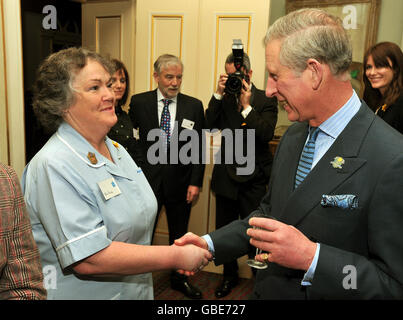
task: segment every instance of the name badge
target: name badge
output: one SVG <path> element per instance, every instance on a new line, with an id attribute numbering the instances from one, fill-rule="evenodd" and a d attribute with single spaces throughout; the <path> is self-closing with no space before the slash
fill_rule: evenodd
<path id="1" fill-rule="evenodd" d="M 187 119 L 183 119 L 182 123 L 182 127 L 188 129 L 192 130 L 194 126 L 195 123 L 193 123 L 195 122 Z"/>
<path id="2" fill-rule="evenodd" d="M 133 127 L 133 137 L 137 140 L 141 139 L 140 138 L 139 134 L 139 130 L 138 129 L 134 129 Z"/>
<path id="3" fill-rule="evenodd" d="M 98 182 L 98 185 L 106 201 L 110 199 L 122 193 L 121 192 L 119 188 L 114 179 L 115 178 L 111 178 L 100 182 Z"/>

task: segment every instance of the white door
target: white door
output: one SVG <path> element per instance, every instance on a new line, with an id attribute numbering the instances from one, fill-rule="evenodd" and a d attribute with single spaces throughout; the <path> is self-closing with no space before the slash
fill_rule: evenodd
<path id="1" fill-rule="evenodd" d="M 134 42 L 135 36 L 134 27 L 135 11 L 134 1 L 130 1 L 98 2 L 94 2 L 82 4 L 82 45 L 86 48 L 122 61 L 126 66 L 130 75 L 132 76 L 134 67 Z M 134 93 L 133 85 L 130 92 Z"/>

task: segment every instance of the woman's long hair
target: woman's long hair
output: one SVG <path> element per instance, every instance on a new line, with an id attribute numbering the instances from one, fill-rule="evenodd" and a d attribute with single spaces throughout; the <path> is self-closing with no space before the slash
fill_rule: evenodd
<path id="1" fill-rule="evenodd" d="M 118 71 L 123 70 L 125 78 L 126 78 L 126 88 L 124 94 L 117 104 L 118 106 L 122 106 L 125 105 L 126 102 L 129 94 L 130 86 L 130 82 L 129 75 L 127 69 L 123 63 L 123 62 L 120 61 L 116 59 L 113 59 L 111 60 L 114 71 L 114 73 Z"/>
<path id="2" fill-rule="evenodd" d="M 370 106 L 372 110 L 375 110 L 382 105 L 385 104 L 389 106 L 393 104 L 403 92 L 403 53 L 399 46 L 391 42 L 381 42 L 369 48 L 365 54 L 363 68 L 364 68 L 363 77 L 365 86 L 363 98 L 366 103 Z M 371 84 L 368 79 L 365 72 L 368 59 L 371 54 L 375 67 L 380 68 L 382 67 L 391 68 L 393 72 L 393 79 L 383 96 L 381 94 L 379 90 L 372 88 Z M 390 67 L 389 59 L 392 64 Z"/>

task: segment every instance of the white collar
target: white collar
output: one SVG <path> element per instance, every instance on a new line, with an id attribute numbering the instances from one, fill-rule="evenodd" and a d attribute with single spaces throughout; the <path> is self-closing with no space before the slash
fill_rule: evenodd
<path id="1" fill-rule="evenodd" d="M 157 100 L 158 102 L 164 99 L 166 99 L 161 92 L 159 88 L 157 88 Z M 177 101 L 177 96 L 174 97 L 169 99 L 170 100 L 174 102 L 176 105 Z"/>

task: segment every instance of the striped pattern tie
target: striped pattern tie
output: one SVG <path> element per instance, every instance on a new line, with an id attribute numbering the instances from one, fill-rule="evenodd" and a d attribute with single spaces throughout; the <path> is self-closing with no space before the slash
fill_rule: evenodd
<path id="1" fill-rule="evenodd" d="M 298 187 L 309 173 L 311 169 L 314 155 L 316 138 L 320 130 L 318 127 L 310 127 L 310 137 L 303 150 L 300 159 L 297 170 L 295 181 L 295 189 Z"/>
<path id="2" fill-rule="evenodd" d="M 161 115 L 160 128 L 164 131 L 165 135 L 165 145 L 166 149 L 169 146 L 170 142 L 170 135 L 171 137 L 170 131 L 171 127 L 170 129 L 171 118 L 169 110 L 169 104 L 173 101 L 168 99 L 164 99 L 162 100 L 164 105 L 163 110 Z"/>

